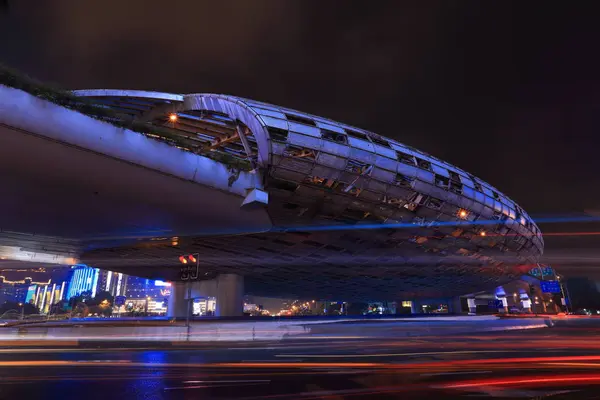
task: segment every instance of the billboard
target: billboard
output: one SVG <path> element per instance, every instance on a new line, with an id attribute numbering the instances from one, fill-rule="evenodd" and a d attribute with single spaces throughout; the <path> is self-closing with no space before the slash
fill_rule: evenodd
<path id="1" fill-rule="evenodd" d="M 532 268 L 534 269 L 530 270 L 530 274 L 534 276 L 539 277 L 541 272 L 542 276 L 550 276 L 554 275 L 554 271 L 552 267 L 544 266 L 546 267 L 541 267 L 541 271 L 540 271 L 540 267 Z"/>
<path id="2" fill-rule="evenodd" d="M 543 293 L 561 293 L 561 290 L 560 285 L 558 281 L 540 281 L 540 283 L 541 289 Z"/>

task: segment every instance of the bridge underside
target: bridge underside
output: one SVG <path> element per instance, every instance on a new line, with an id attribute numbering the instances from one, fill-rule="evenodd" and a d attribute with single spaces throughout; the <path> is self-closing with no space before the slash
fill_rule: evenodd
<path id="1" fill-rule="evenodd" d="M 156 107 L 156 100 L 105 98 L 103 104 L 118 110 L 138 110 L 126 117 L 167 131 L 182 140 L 168 144 L 38 99 L 19 91 L 0 87 L 4 100 L 0 115 L 7 125 L 0 125 L 0 258 L 41 263 L 71 264 L 74 259 L 95 267 L 151 278 L 178 280 L 181 254 L 199 253 L 202 279 L 211 280 L 221 275 L 244 276 L 246 292 L 254 295 L 356 300 L 414 298 L 440 298 L 491 289 L 523 275 L 542 252 L 543 244 L 539 230 L 514 203 L 488 186 L 486 194 L 474 190 L 485 183 L 438 160 L 373 135 L 289 110 L 270 109 L 263 103 L 250 108 L 240 99 L 209 95 L 167 96 L 171 101 Z M 269 194 L 268 206 L 250 209 L 241 204 L 259 190 Z M 216 152 L 251 168 L 238 168 L 221 158 L 213 159 Z M 149 103 L 149 110 L 139 111 L 142 103 Z"/>
<path id="2" fill-rule="evenodd" d="M 84 254 L 82 260 L 89 265 L 158 279 L 177 280 L 180 267 L 178 255 L 189 253 L 199 253 L 201 278 L 211 279 L 222 273 L 244 275 L 246 293 L 263 296 L 332 299 L 389 299 L 427 297 L 444 297 L 486 290 L 519 278 L 529 268 L 508 263 L 504 266 L 493 266 L 465 257 L 447 257 L 424 253 L 407 240 L 393 247 L 383 247 L 387 234 L 380 231 L 355 230 L 346 232 L 284 232 L 208 238 L 180 238 L 177 247 L 166 241 L 157 241 L 119 248 L 93 250 Z M 382 247 L 372 246 L 378 239 Z"/>
<path id="3" fill-rule="evenodd" d="M 0 223 L 0 245 L 14 246 L 15 242 L 26 250 L 63 254 L 80 252 L 83 248 L 106 247 L 134 242 L 141 238 L 170 237 L 185 235 L 204 235 L 258 232 L 270 229 L 272 223 L 264 210 L 244 210 L 239 208 L 244 198 L 92 152 L 0 125 L 0 207 L 3 211 Z M 14 235 L 13 232 L 27 232 L 26 236 Z M 228 209 L 228 213 L 219 213 L 214 210 Z"/>
<path id="4" fill-rule="evenodd" d="M 0 256 L 17 261 L 0 261 L 0 267 L 23 266 L 18 261 L 35 261 L 31 266 L 39 266 L 48 263 L 71 264 L 70 258 L 98 267 L 145 277 L 176 280 L 179 272 L 178 256 L 185 253 L 200 253 L 204 276 L 208 279 L 224 272 L 245 275 L 246 293 L 257 295 L 333 299 L 351 299 L 441 297 L 491 288 L 521 276 L 518 267 L 488 265 L 485 261 L 459 256 L 455 258 L 426 252 L 414 243 L 415 230 L 361 229 L 357 227 L 330 227 L 331 221 L 321 218 L 310 210 L 298 218 L 299 211 L 290 207 L 283 198 L 275 195 L 267 210 L 240 210 L 241 197 L 183 180 L 138 166 L 0 125 L 0 175 L 3 179 L 0 191 L 0 208 L 4 210 L 0 228 Z M 272 220 L 281 225 L 292 218 L 296 220 L 315 226 L 327 226 L 327 230 L 320 232 L 282 232 L 260 233 L 272 228 Z M 229 210 L 226 214 L 214 210 Z"/>

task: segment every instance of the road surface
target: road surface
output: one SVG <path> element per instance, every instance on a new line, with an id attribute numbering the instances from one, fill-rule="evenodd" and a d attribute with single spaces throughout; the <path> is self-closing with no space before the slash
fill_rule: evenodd
<path id="1" fill-rule="evenodd" d="M 438 336 L 353 338 L 323 334 L 272 342 L 220 343 L 127 342 L 45 341 L 0 341 L 0 399 L 35 399 L 39 398 L 82 399 L 295 399 L 394 399 L 410 399 L 503 398 L 546 398 L 559 399 L 600 398 L 600 324 L 564 326 L 558 325 L 552 328 L 473 334 L 442 334 Z"/>

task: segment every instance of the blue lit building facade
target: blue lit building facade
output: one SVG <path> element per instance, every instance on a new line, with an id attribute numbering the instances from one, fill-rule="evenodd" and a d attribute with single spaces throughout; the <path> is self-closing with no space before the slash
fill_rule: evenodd
<path id="1" fill-rule="evenodd" d="M 170 283 L 166 282 L 137 277 L 129 276 L 126 293 L 127 299 L 136 299 L 148 297 L 155 299 L 162 299 L 167 298 L 170 294 L 171 287 Z"/>
<path id="2" fill-rule="evenodd" d="M 92 293 L 92 297 L 94 297 L 97 291 L 97 287 L 100 270 L 96 268 L 89 267 L 85 265 L 76 265 L 72 267 L 68 287 L 66 298 L 67 300 L 84 292 L 91 291 Z"/>

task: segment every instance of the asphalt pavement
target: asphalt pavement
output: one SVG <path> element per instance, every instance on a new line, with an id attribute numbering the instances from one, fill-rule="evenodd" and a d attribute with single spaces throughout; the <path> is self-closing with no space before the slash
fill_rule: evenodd
<path id="1" fill-rule="evenodd" d="M 0 399 L 204 399 L 421 399 L 434 396 L 439 399 L 474 398 L 542 398 L 563 399 L 600 398 L 600 323 L 578 322 L 540 329 L 470 334 L 446 334 L 396 338 L 389 334 L 380 337 L 328 336 L 326 326 L 320 334 L 269 342 L 209 343 L 192 342 L 46 341 L 27 340 L 0 342 Z"/>

